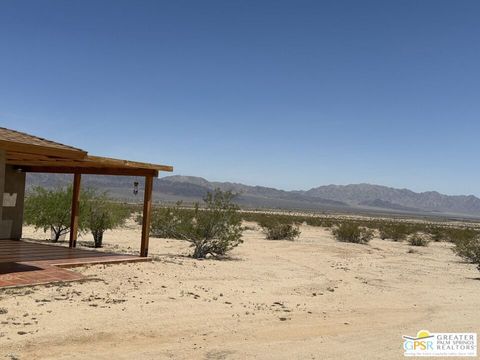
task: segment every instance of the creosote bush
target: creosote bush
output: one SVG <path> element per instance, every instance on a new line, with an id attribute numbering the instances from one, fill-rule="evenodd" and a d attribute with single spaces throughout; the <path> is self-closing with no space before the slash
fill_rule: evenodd
<path id="1" fill-rule="evenodd" d="M 396 241 L 402 241 L 406 239 L 410 232 L 410 230 L 406 224 L 402 223 L 387 223 L 379 226 L 379 232 L 381 240 L 390 239 Z"/>
<path id="2" fill-rule="evenodd" d="M 415 233 L 415 234 L 410 235 L 408 239 L 408 243 L 413 246 L 428 246 L 428 245 L 430 241 L 428 237 L 424 234 L 419 233 Z"/>
<path id="3" fill-rule="evenodd" d="M 438 227 L 429 227 L 428 230 L 427 230 L 431 237 L 432 241 L 437 242 L 445 241 L 449 241 L 449 238 L 447 229 L 443 229 Z"/>
<path id="4" fill-rule="evenodd" d="M 25 202 L 24 223 L 27 225 L 34 225 L 36 229 L 51 230 L 54 235 L 53 241 L 57 242 L 61 236 L 70 231 L 70 220 L 72 196 L 72 187 L 70 186 L 65 188 L 47 189 L 40 187 L 34 188 L 32 192 L 27 195 Z M 88 231 L 92 233 L 95 247 L 102 247 L 103 234 L 107 230 L 115 228 L 123 224 L 130 213 L 129 207 L 114 202 L 104 193 L 98 193 L 91 189 L 82 189 L 80 196 L 79 221 L 79 230 L 84 233 Z"/>
<path id="5" fill-rule="evenodd" d="M 445 234 L 444 236 L 446 240 L 447 240 L 456 244 L 460 242 L 468 242 L 473 239 L 477 238 L 480 234 L 479 231 L 471 228 L 458 229 L 452 228 L 450 229 L 446 229 L 444 230 Z"/>
<path id="6" fill-rule="evenodd" d="M 480 271 L 480 236 L 476 235 L 477 236 L 471 236 L 460 238 L 455 241 L 455 246 L 453 250 L 457 255 L 461 257 L 467 261 L 477 265 L 477 267 Z"/>
<path id="7" fill-rule="evenodd" d="M 330 227 L 334 224 L 334 220 L 325 218 L 318 216 L 297 215 L 293 214 L 276 213 L 252 212 L 248 212 L 246 211 L 241 213 L 242 218 L 246 221 L 257 222 L 261 226 L 264 224 L 273 224 L 277 223 L 284 224 L 290 224 L 295 223 L 297 224 L 304 223 L 311 226 L 317 226 Z"/>
<path id="8" fill-rule="evenodd" d="M 295 233 L 296 224 L 302 224 L 332 228 L 332 232 L 339 241 L 348 241 L 360 243 L 367 243 L 373 236 L 373 229 L 378 229 L 381 238 L 402 241 L 408 239 L 417 233 L 425 234 L 427 240 L 438 241 L 449 241 L 458 244 L 457 250 L 462 253 L 461 246 L 466 246 L 470 249 L 467 253 L 469 257 L 474 257 L 474 251 L 469 251 L 475 246 L 475 242 L 469 243 L 473 238 L 479 237 L 480 231 L 472 226 L 465 229 L 462 224 L 455 225 L 438 222 L 417 221 L 374 218 L 351 218 L 333 217 L 329 215 L 313 214 L 303 214 L 283 212 L 252 211 L 237 212 L 236 216 L 245 221 L 258 223 L 269 238 L 287 238 Z M 157 208 L 153 211 L 151 228 L 153 236 L 185 239 L 184 226 L 196 221 L 196 215 L 204 209 L 182 207 L 178 203 L 176 207 L 162 208 Z M 424 240 L 416 241 L 415 237 L 411 241 L 420 243 Z M 141 217 L 138 218 L 141 224 Z"/>
<path id="9" fill-rule="evenodd" d="M 335 237 L 338 241 L 355 243 L 364 244 L 368 243 L 373 237 L 373 232 L 370 228 L 362 227 L 354 223 L 347 222 L 343 223 L 334 228 L 332 232 Z"/>
<path id="10" fill-rule="evenodd" d="M 290 240 L 292 241 L 299 237 L 300 233 L 299 227 L 293 224 L 271 223 L 267 223 L 262 225 L 261 225 L 264 233 L 266 234 L 266 239 L 271 240 Z"/>
<path id="11" fill-rule="evenodd" d="M 105 193 L 98 194 L 92 190 L 85 204 L 85 212 L 83 224 L 84 229 L 91 232 L 94 239 L 94 248 L 101 248 L 103 245 L 103 238 L 104 232 L 124 225 L 126 220 L 130 215 L 130 209 L 122 204 L 113 202 Z"/>
<path id="12" fill-rule="evenodd" d="M 182 202 L 177 202 L 176 206 L 164 208 L 157 208 L 152 211 L 150 227 L 152 237 L 178 239 L 183 239 L 182 227 L 186 222 L 193 221 L 194 215 L 194 211 L 190 209 L 181 209 Z M 138 220 L 139 224 L 141 224 L 141 215 Z"/>
<path id="13" fill-rule="evenodd" d="M 37 187 L 27 194 L 25 201 L 24 218 L 25 225 L 32 225 L 37 229 L 43 229 L 44 232 L 51 230 L 54 236 L 53 241 L 57 242 L 61 236 L 69 232 L 70 228 L 70 217 L 72 197 L 72 186 L 64 188 L 48 189 Z M 89 196 L 89 191 L 82 191 L 80 195 L 79 224 L 79 229 L 83 228 L 85 216 L 85 203 Z"/>
<path id="14" fill-rule="evenodd" d="M 217 189 L 212 193 L 208 193 L 204 199 L 204 207 L 200 208 L 199 203 L 195 204 L 194 209 L 181 209 L 179 204 L 172 208 L 163 209 L 158 212 L 152 226 L 153 232 L 158 236 L 160 235 L 183 240 L 190 242 L 193 249 L 192 258 L 204 258 L 209 255 L 214 256 L 224 256 L 231 250 L 243 242 L 242 237 L 243 230 L 242 223 L 242 219 L 239 213 L 239 207 L 233 201 L 235 194 L 229 191 L 225 192 Z"/>

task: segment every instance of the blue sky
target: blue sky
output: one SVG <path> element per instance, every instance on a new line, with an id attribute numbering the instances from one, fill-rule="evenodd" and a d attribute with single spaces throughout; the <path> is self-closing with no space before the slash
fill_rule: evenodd
<path id="1" fill-rule="evenodd" d="M 418 191 L 435 190 L 450 194 L 480 194 L 479 156 L 480 152 L 480 1 L 429 0 L 364 1 L 177 1 L 42 1 L 2 0 L 0 4 L 0 125 L 25 131 L 83 148 L 93 154 L 175 165 L 175 174 L 202 176 L 210 180 L 231 181 L 293 189 L 304 189 L 328 183 L 342 184 L 364 182 L 409 188 Z"/>

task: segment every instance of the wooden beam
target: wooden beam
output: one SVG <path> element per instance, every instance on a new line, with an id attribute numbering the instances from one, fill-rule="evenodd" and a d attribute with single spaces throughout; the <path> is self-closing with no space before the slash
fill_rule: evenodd
<path id="1" fill-rule="evenodd" d="M 79 149 L 69 148 L 57 146 L 47 146 L 17 142 L 13 141 L 4 140 L 0 140 L 0 148 L 7 151 L 13 151 L 25 153 L 29 153 L 45 155 L 52 156 L 62 157 L 70 159 L 82 159 L 87 156 L 87 152 Z"/>
<path id="2" fill-rule="evenodd" d="M 17 168 L 22 170 L 25 172 L 48 173 L 65 173 L 70 174 L 79 173 L 84 174 L 107 175 L 132 176 L 147 176 L 158 177 L 158 171 L 149 169 L 127 168 L 110 168 L 88 167 L 80 167 L 48 166 L 22 166 L 16 165 Z"/>
<path id="3" fill-rule="evenodd" d="M 148 257 L 149 236 L 150 230 L 150 222 L 152 202 L 153 178 L 152 176 L 145 176 L 144 203 L 143 209 L 142 228 L 142 232 L 141 243 L 140 256 L 144 257 Z"/>
<path id="4" fill-rule="evenodd" d="M 21 152 L 17 152 L 7 151 L 6 154 L 6 158 L 12 160 L 45 160 L 43 161 L 50 160 L 65 160 L 67 159 L 65 158 L 50 156 L 38 154 L 25 153 Z M 72 159 L 68 159 L 66 160 L 71 160 Z"/>
<path id="5" fill-rule="evenodd" d="M 173 171 L 173 167 L 160 165 L 151 166 L 148 164 L 135 163 L 127 162 L 123 163 L 119 162 L 101 162 L 86 160 L 68 160 L 55 158 L 43 159 L 33 159 L 6 157 L 6 164 L 22 167 L 32 166 L 47 167 L 67 167 L 74 168 L 72 167 L 91 168 L 108 168 L 131 169 L 141 169 L 161 171 L 166 171 L 170 172 Z"/>
<path id="6" fill-rule="evenodd" d="M 72 195 L 71 219 L 70 226 L 70 238 L 69 247 L 72 248 L 76 247 L 76 242 L 78 233 L 79 215 L 79 199 L 80 195 L 81 175 L 80 173 L 74 173 L 74 179 Z"/>
<path id="7" fill-rule="evenodd" d="M 22 153 L 7 152 L 6 157 L 6 162 L 8 165 L 23 166 L 60 167 L 106 168 L 137 169 L 142 169 L 171 172 L 174 168 L 171 166 L 153 164 L 106 158 L 89 156 L 83 159 L 70 159 L 41 155 L 33 155 Z"/>
<path id="8" fill-rule="evenodd" d="M 98 164 L 102 164 L 109 167 L 126 167 L 139 168 L 150 169 L 154 170 L 172 172 L 174 167 L 170 166 L 134 161 L 126 160 L 111 158 L 95 156 L 90 156 L 90 154 L 87 158 L 88 162 L 96 163 Z"/>

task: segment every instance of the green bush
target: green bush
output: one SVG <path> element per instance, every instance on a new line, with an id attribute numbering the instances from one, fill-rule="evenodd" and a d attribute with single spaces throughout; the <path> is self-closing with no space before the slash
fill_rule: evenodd
<path id="1" fill-rule="evenodd" d="M 332 232 L 335 237 L 338 241 L 355 243 L 364 244 L 368 243 L 373 237 L 373 232 L 370 228 L 363 227 L 351 222 L 344 222 L 339 225 L 335 228 L 334 228 Z"/>
<path id="2" fill-rule="evenodd" d="M 242 219 L 246 221 L 256 222 L 260 225 L 268 223 L 271 224 L 288 224 L 297 223 L 295 224 L 305 223 L 311 226 L 316 226 L 331 227 L 334 223 L 333 219 L 329 219 L 319 216 L 298 215 L 286 214 L 276 214 L 257 212 L 241 212 Z"/>
<path id="3" fill-rule="evenodd" d="M 86 200 L 85 209 L 84 228 L 92 233 L 94 240 L 94 248 L 100 248 L 103 244 L 103 236 L 105 231 L 113 229 L 123 225 L 130 214 L 129 208 L 121 204 L 116 203 L 109 199 L 106 193 L 98 194 L 92 191 L 90 197 Z"/>
<path id="4" fill-rule="evenodd" d="M 69 232 L 70 228 L 70 218 L 72 202 L 72 186 L 50 190 L 40 187 L 34 188 L 31 193 L 27 194 L 25 201 L 24 216 L 24 223 L 27 225 L 33 225 L 37 229 L 42 228 L 45 232 L 50 229 L 54 235 L 53 241 L 57 242 L 61 236 Z M 82 191 L 80 195 L 79 220 L 79 228 L 84 229 L 85 209 L 85 205 L 90 193 L 87 191 Z"/>
<path id="5" fill-rule="evenodd" d="M 478 236 L 472 237 L 467 237 L 460 239 L 456 240 L 455 245 L 453 249 L 455 253 L 459 256 L 472 263 L 476 264 L 478 269 L 480 270 L 480 236 L 476 235 Z"/>
<path id="6" fill-rule="evenodd" d="M 200 209 L 199 204 L 195 204 L 195 208 L 192 210 L 180 209 L 179 203 L 175 208 L 162 212 L 168 220 L 160 220 L 156 229 L 157 233 L 167 234 L 171 237 L 184 240 L 190 242 L 193 249 L 192 257 L 197 258 L 204 258 L 209 255 L 216 256 L 222 256 L 243 242 L 242 237 L 243 228 L 242 225 L 242 219 L 239 213 L 239 207 L 232 202 L 235 196 L 232 192 L 224 192 L 217 189 L 212 193 L 208 193 L 204 200 L 204 208 Z"/>
<path id="7" fill-rule="evenodd" d="M 401 241 L 405 240 L 410 232 L 410 230 L 406 224 L 402 223 L 388 223 L 380 225 L 379 230 L 380 237 L 382 240 L 389 239 L 396 241 Z"/>
<path id="8" fill-rule="evenodd" d="M 322 221 L 321 225 L 318 226 L 322 226 L 328 228 L 332 228 L 334 225 L 334 221 L 328 219 L 324 219 L 326 220 Z"/>
<path id="9" fill-rule="evenodd" d="M 426 235 L 418 233 L 414 233 L 416 234 L 412 234 L 408 239 L 409 244 L 413 246 L 428 246 L 428 245 L 430 241 Z"/>
<path id="10" fill-rule="evenodd" d="M 269 223 L 263 225 L 262 228 L 268 240 L 294 240 L 299 237 L 300 233 L 301 233 L 298 227 L 292 224 Z"/>
<path id="11" fill-rule="evenodd" d="M 186 238 L 194 249 L 192 256 L 195 258 L 203 258 L 208 255 L 217 256 L 222 256 L 243 242 L 242 237 L 243 228 L 242 225 L 242 220 L 238 213 L 239 207 L 232 202 L 236 195 L 229 191 L 227 193 L 217 189 L 212 193 L 208 193 L 204 199 L 205 205 L 205 209 L 199 210 L 198 203 L 195 208 L 193 220 L 186 223 L 186 227 L 183 227 Z"/>
<path id="12" fill-rule="evenodd" d="M 150 224 L 151 236 L 161 238 L 183 239 L 183 235 L 181 230 L 184 223 L 187 222 L 192 221 L 194 214 L 192 210 L 188 209 L 181 209 L 181 202 L 178 202 L 175 207 L 157 208 L 152 211 L 151 222 Z"/>
<path id="13" fill-rule="evenodd" d="M 430 235 L 432 240 L 435 242 L 447 241 L 449 240 L 448 233 L 447 229 L 437 226 L 431 226 L 426 229 L 426 230 Z"/>
<path id="14" fill-rule="evenodd" d="M 452 228 L 450 229 L 446 229 L 445 231 L 446 235 L 445 236 L 447 240 L 452 242 L 456 244 L 456 243 L 461 242 L 467 242 L 478 237 L 480 233 L 476 230 L 471 228 L 456 229 Z"/>

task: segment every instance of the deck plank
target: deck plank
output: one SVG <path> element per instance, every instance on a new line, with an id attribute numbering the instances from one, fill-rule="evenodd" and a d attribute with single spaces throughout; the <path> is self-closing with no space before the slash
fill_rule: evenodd
<path id="1" fill-rule="evenodd" d="M 74 249 L 56 245 L 46 244 L 41 244 L 27 241 L 17 240 L 0 240 L 0 288 L 7 287 L 28 286 L 63 281 L 71 281 L 80 280 L 85 278 L 82 274 L 66 269 L 67 268 L 89 264 L 94 264 L 128 262 L 148 261 L 148 258 L 131 255 L 110 253 L 76 248 Z"/>

